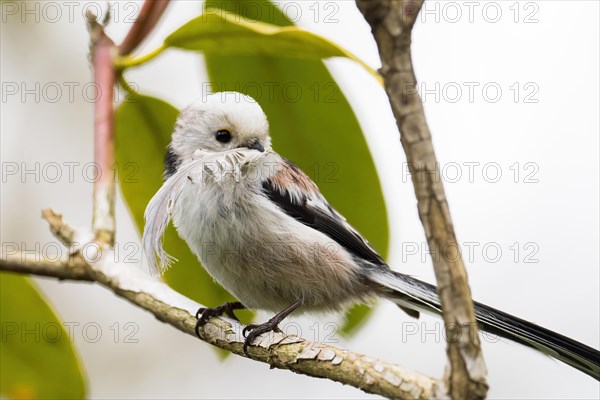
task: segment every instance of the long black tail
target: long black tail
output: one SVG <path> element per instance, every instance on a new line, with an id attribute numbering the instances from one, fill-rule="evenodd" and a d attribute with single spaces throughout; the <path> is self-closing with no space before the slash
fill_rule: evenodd
<path id="1" fill-rule="evenodd" d="M 474 302 L 476 318 L 480 329 L 482 330 L 533 348 L 573 367 L 600 381 L 600 352 L 586 345 L 532 323 L 480 303 Z M 436 287 L 406 275 L 389 270 L 383 271 L 379 270 L 371 275 L 372 281 L 390 290 L 388 297 L 403 308 L 440 314 L 441 307 Z"/>

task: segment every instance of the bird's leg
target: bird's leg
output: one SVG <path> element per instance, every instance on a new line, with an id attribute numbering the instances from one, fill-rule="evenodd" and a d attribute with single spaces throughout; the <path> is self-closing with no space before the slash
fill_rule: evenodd
<path id="1" fill-rule="evenodd" d="M 270 332 L 272 331 L 276 332 L 280 332 L 278 324 L 301 305 L 301 301 L 297 301 L 277 314 L 266 322 L 262 324 L 250 324 L 245 327 L 242 332 L 244 337 L 246 338 L 244 342 L 243 349 L 244 353 L 247 353 L 247 349 L 249 345 L 251 345 L 255 338 L 264 333 Z"/>
<path id="2" fill-rule="evenodd" d="M 247 308 L 240 302 L 228 302 L 219 306 L 211 308 L 203 307 L 199 308 L 196 314 L 197 321 L 195 329 L 197 335 L 200 336 L 199 332 L 199 328 L 203 325 L 212 317 L 217 316 L 221 316 L 225 314 L 231 318 L 239 321 L 235 314 L 234 315 L 234 310 L 245 309 Z"/>

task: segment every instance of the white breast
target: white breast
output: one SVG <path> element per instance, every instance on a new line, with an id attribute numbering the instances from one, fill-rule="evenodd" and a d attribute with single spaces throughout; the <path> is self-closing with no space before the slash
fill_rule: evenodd
<path id="1" fill-rule="evenodd" d="M 305 303 L 304 311 L 336 309 L 345 302 L 361 297 L 364 291 L 364 285 L 358 281 L 360 267 L 356 265 L 349 253 L 330 238 L 286 215 L 261 193 L 261 181 L 255 177 L 251 180 L 242 179 L 235 182 L 219 183 L 211 182 L 201 185 L 190 182 L 184 189 L 173 211 L 173 220 L 178 232 L 198 257 L 209 274 L 247 307 L 278 311 L 301 299 Z"/>

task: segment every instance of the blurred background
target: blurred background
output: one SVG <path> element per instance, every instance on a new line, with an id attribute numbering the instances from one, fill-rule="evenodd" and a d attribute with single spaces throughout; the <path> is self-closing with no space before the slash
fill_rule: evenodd
<path id="1" fill-rule="evenodd" d="M 466 261 L 474 299 L 566 335 L 597 349 L 600 345 L 599 236 L 599 48 L 599 3 L 594 1 L 460 2 L 426 1 L 413 33 L 413 59 L 458 238 Z M 92 185 L 87 167 L 93 159 L 91 72 L 88 60 L 88 36 L 83 15 L 88 7 L 102 16 L 108 5 L 98 2 L 2 2 L 0 50 L 2 101 L 0 110 L 2 175 L 1 244 L 17 243 L 23 250 L 43 250 L 46 244 L 56 242 L 41 219 L 39 210 L 51 206 L 75 226 L 90 226 Z M 72 328 L 71 334 L 88 379 L 90 398 L 373 398 L 356 389 L 279 370 L 235 356 L 224 359 L 213 348 L 162 323 L 96 285 L 33 278 L 63 322 Z M 324 61 L 349 101 L 363 130 L 380 178 L 389 217 L 390 247 L 387 260 L 393 268 L 431 282 L 435 281 L 398 132 L 384 91 L 362 67 L 344 58 Z M 442 376 L 446 362 L 442 320 L 423 316 L 416 322 L 389 303 L 382 302 L 364 327 L 349 339 L 337 334 L 340 316 L 304 317 L 291 320 L 286 327 L 300 330 L 307 339 L 324 341 L 435 376 Z M 600 398 L 600 386 L 595 380 L 565 365 L 511 342 L 483 337 L 484 355 L 489 370 L 490 398 Z M 353 1 L 276 1 L 277 5 L 298 25 L 335 41 L 376 69 L 381 63 L 369 28 Z M 157 96 L 180 108 L 201 95 L 207 76 L 204 61 L 198 53 L 170 50 L 152 62 L 126 75 L 144 93 Z M 202 2 L 174 1 L 138 53 L 143 54 L 159 46 L 164 37 L 201 12 Z M 117 204 L 117 246 L 145 268 L 134 224 L 120 195 Z M 114 2 L 108 32 L 117 43 L 125 36 L 142 2 Z M 57 179 L 43 168 L 51 162 L 60 164 L 61 178 Z M 54 4 L 60 15 L 46 5 Z"/>

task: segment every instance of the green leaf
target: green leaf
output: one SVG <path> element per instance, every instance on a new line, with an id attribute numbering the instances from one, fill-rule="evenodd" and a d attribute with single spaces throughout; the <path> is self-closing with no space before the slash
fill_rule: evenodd
<path id="1" fill-rule="evenodd" d="M 371 312 L 371 308 L 367 305 L 363 304 L 357 304 L 347 311 L 344 317 L 343 323 L 340 332 L 343 336 L 349 337 L 350 336 L 362 327 L 367 320 Z"/>
<path id="2" fill-rule="evenodd" d="M 307 59 L 317 60 L 333 57 L 346 57 L 360 64 L 382 84 L 382 78 L 378 73 L 353 54 L 342 47 L 323 37 L 292 25 L 282 26 L 254 20 L 217 8 L 210 7 L 212 3 L 207 3 L 204 14 L 190 21 L 167 37 L 164 42 L 164 47 L 174 47 L 188 50 L 201 51 L 207 54 L 226 55 L 262 55 L 280 58 Z"/>
<path id="3" fill-rule="evenodd" d="M 243 92 L 255 98 L 264 109 L 269 119 L 274 148 L 282 155 L 298 164 L 318 185 L 324 195 L 370 242 L 385 257 L 388 244 L 388 227 L 385 204 L 374 164 L 359 124 L 348 102 L 322 61 L 279 57 L 274 53 L 226 55 L 209 52 L 204 55 L 213 91 L 233 90 Z M 258 5 L 263 10 L 259 14 L 271 24 L 279 26 L 292 26 L 291 22 L 269 1 L 252 1 L 253 7 L 244 7 L 242 2 L 234 0 L 210 2 L 211 6 L 219 3 L 224 10 L 251 10 Z M 359 307 L 347 314 L 343 332 L 354 331 L 367 315 L 365 307 Z M 236 32 L 236 27 L 223 23 L 220 29 L 231 29 Z M 186 30 L 198 29 L 189 25 Z"/>
<path id="4" fill-rule="evenodd" d="M 152 197 L 162 185 L 163 161 L 174 127 L 178 111 L 175 107 L 159 99 L 134 93 L 128 97 L 129 101 L 123 103 L 117 108 L 115 125 L 116 137 L 116 158 L 118 166 L 120 187 L 139 232 L 143 232 L 145 208 Z M 165 233 L 164 242 L 165 250 L 179 260 L 165 273 L 165 279 L 170 286 L 184 295 L 208 306 L 219 305 L 227 301 L 233 301 L 232 297 L 208 275 L 196 257 L 171 225 Z"/>
<path id="5" fill-rule="evenodd" d="M 0 322 L 1 326 L 0 355 L 0 395 L 4 398 L 29 398 L 68 399 L 83 398 L 87 392 L 81 365 L 64 327 L 30 281 L 25 277 L 0 272 Z"/>

